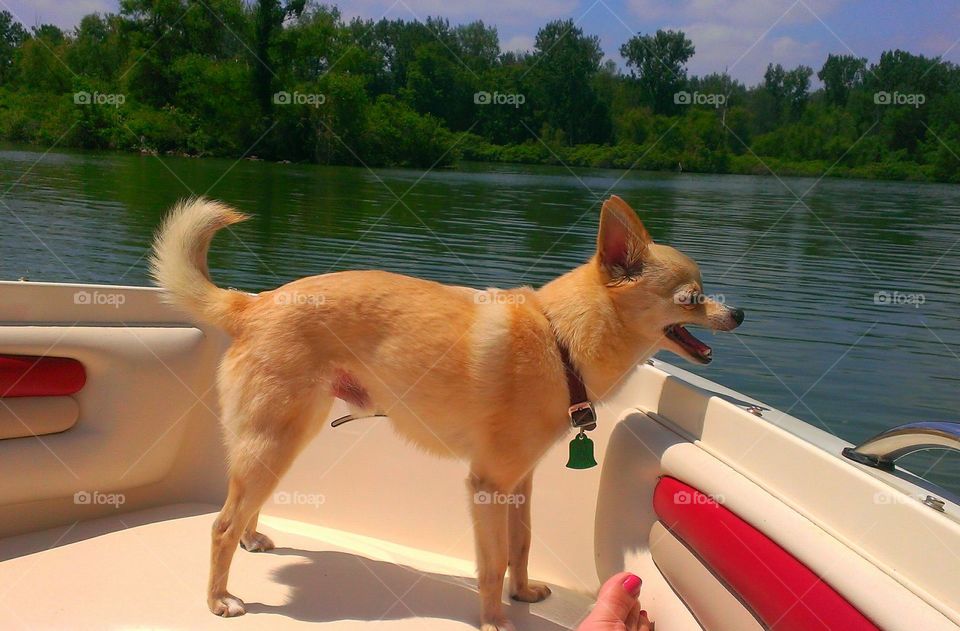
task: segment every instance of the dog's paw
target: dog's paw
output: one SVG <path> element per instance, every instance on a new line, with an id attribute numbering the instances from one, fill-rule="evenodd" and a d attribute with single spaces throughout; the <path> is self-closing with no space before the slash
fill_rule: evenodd
<path id="1" fill-rule="evenodd" d="M 516 631 L 514 625 L 509 620 L 504 617 L 500 617 L 490 621 L 483 621 L 480 627 L 480 631 Z"/>
<path id="2" fill-rule="evenodd" d="M 242 535 L 240 541 L 240 546 L 244 549 L 250 552 L 262 552 L 274 549 L 275 545 L 269 537 L 259 532 L 256 532 L 251 535 Z"/>
<path id="3" fill-rule="evenodd" d="M 245 614 L 245 606 L 242 600 L 229 594 L 218 597 L 209 599 L 208 604 L 210 611 L 216 615 L 223 617 L 233 617 Z"/>
<path id="4" fill-rule="evenodd" d="M 534 603 L 539 602 L 547 598 L 551 593 L 550 588 L 544 584 L 536 583 L 529 583 L 526 587 L 517 589 L 511 594 L 511 598 L 518 601 L 530 603 Z"/>

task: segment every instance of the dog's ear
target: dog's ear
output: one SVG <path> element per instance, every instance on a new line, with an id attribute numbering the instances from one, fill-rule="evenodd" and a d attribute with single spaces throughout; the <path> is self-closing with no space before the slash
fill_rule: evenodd
<path id="1" fill-rule="evenodd" d="M 618 196 L 613 195 L 602 204 L 600 223 L 598 235 L 597 254 L 599 263 L 611 279 L 618 279 L 637 276 L 642 273 L 644 257 L 652 239 L 634 210 Z"/>

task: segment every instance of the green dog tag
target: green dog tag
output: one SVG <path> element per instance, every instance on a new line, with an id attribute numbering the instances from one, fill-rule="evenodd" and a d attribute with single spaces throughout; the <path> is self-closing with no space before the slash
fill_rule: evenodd
<path id="1" fill-rule="evenodd" d="M 582 429 L 569 444 L 569 459 L 566 467 L 573 469 L 586 469 L 594 467 L 598 464 L 594 457 L 594 445 L 592 440 L 587 437 Z"/>

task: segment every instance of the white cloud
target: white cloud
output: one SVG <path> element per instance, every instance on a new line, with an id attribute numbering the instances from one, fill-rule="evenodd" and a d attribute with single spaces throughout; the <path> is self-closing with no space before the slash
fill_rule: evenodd
<path id="1" fill-rule="evenodd" d="M 501 42 L 501 50 L 506 51 L 523 51 L 532 50 L 534 45 L 535 39 L 533 36 L 525 35 L 516 35 Z"/>
<path id="2" fill-rule="evenodd" d="M 826 53 L 820 41 L 834 38 L 820 20 L 829 25 L 829 15 L 838 5 L 840 0 L 772 0 L 765 2 L 738 0 L 719 2 L 708 0 L 682 0 L 672 3 L 649 0 L 629 0 L 630 9 L 644 22 L 653 21 L 665 23 L 663 27 L 683 31 L 693 41 L 696 52 L 687 67 L 692 74 L 704 74 L 728 70 L 731 75 L 750 85 L 760 82 L 768 63 L 779 63 L 789 68 L 805 63 L 818 70 Z M 783 34 L 782 30 L 793 25 L 811 25 L 804 30 L 816 33 L 807 42 Z"/>

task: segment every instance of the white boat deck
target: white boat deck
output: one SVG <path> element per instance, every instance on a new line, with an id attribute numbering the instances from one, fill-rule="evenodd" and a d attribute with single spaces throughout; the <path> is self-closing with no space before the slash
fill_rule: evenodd
<path id="1" fill-rule="evenodd" d="M 201 504 L 180 504 L 99 519 L 0 540 L 0 619 L 5 619 L 4 628 L 56 629 L 149 628 L 180 629 L 268 629 L 327 628 L 475 630 L 480 612 L 472 563 L 366 537 L 276 517 L 262 516 L 262 531 L 273 538 L 278 548 L 266 553 L 237 552 L 231 574 L 230 589 L 247 603 L 247 615 L 223 620 L 210 613 L 204 600 L 210 528 L 218 507 Z M 575 627 L 593 602 L 592 596 L 553 585 L 553 596 L 534 606 L 505 599 L 507 613 L 519 628 L 531 631 L 553 631 Z"/>

